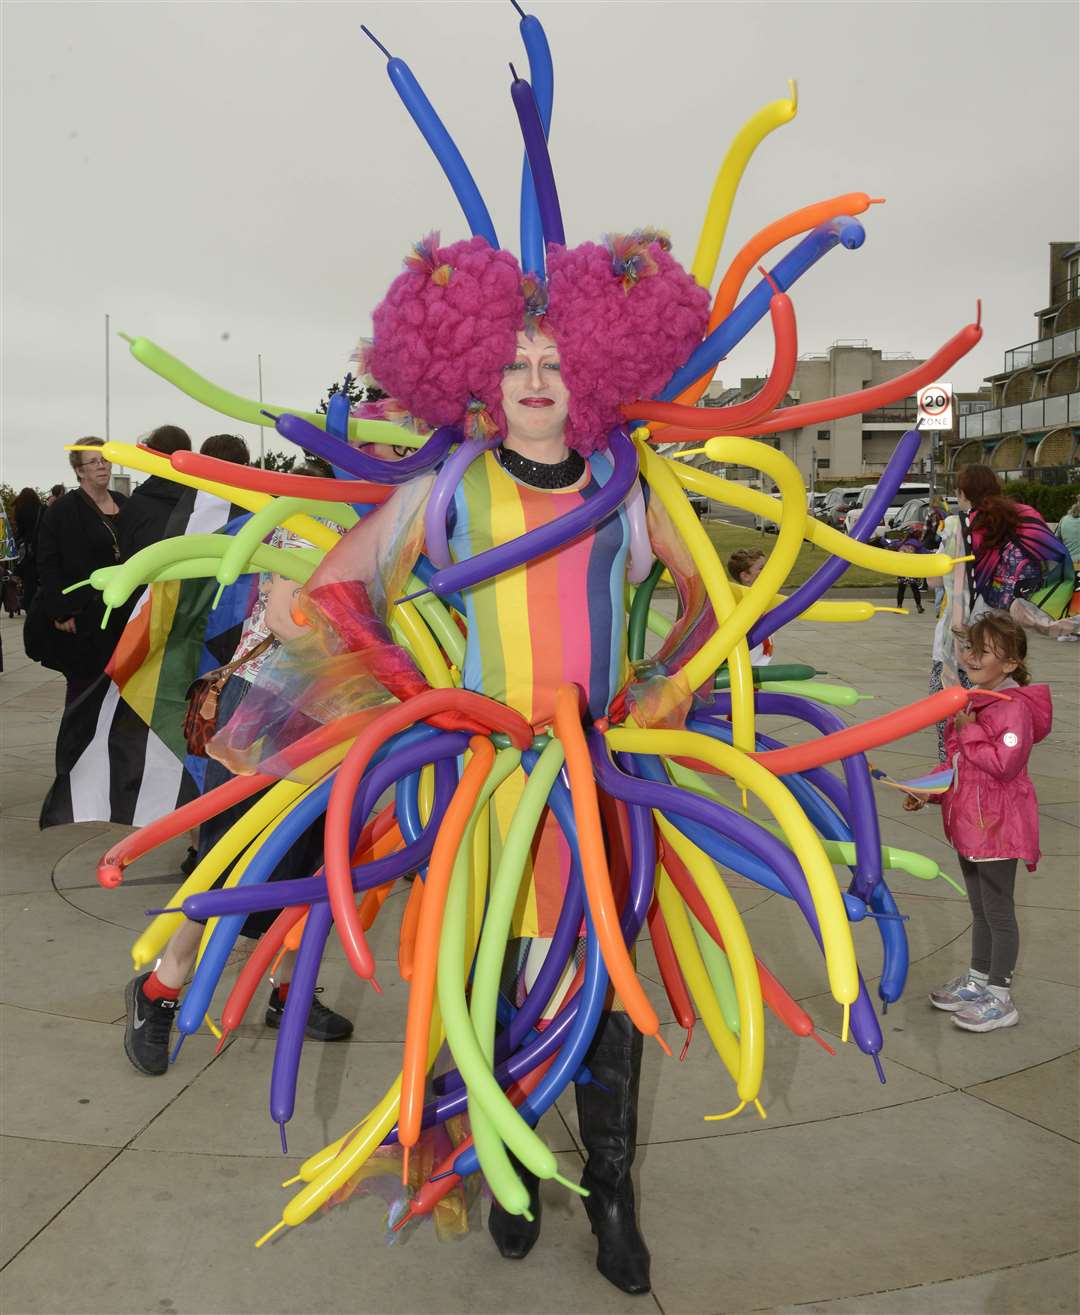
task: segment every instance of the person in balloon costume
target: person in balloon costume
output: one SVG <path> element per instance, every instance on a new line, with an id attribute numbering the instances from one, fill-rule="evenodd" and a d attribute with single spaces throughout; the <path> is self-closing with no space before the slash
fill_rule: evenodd
<path id="1" fill-rule="evenodd" d="M 390 400 L 350 412 L 344 389 L 322 417 L 258 405 L 219 389 L 147 339 L 130 339 L 133 356 L 194 397 L 238 419 L 265 424 L 334 465 L 337 479 L 300 479 L 179 452 L 166 459 L 124 443 L 107 444 L 110 456 L 247 507 L 251 519 L 236 533 L 162 542 L 90 578 L 110 608 L 165 579 L 266 572 L 291 582 L 295 637 L 273 651 L 211 749 L 233 778 L 114 845 L 97 867 L 102 885 L 118 885 L 128 864 L 186 828 L 246 804 L 132 949 L 137 970 L 153 963 L 183 917 L 207 920 L 195 971 L 176 1014 L 181 1040 L 209 1020 L 214 991 L 247 917 L 275 913 L 219 1014 L 223 1044 L 281 953 L 298 952 L 275 1048 L 269 1107 L 285 1148 L 312 991 L 329 937 L 337 935 L 351 969 L 378 992 L 369 928 L 400 907 L 397 968 L 410 987 L 401 1072 L 376 1106 L 299 1168 L 299 1189 L 259 1245 L 345 1195 L 397 1145 L 406 1193 L 390 1213 L 394 1232 L 430 1214 L 477 1171 L 494 1196 L 489 1228 L 502 1255 L 523 1258 L 540 1233 L 540 1183 L 551 1179 L 582 1195 L 603 1275 L 627 1293 L 648 1292 L 651 1270 L 631 1183 L 644 1036 L 671 1052 L 636 970 L 632 948 L 647 923 L 673 1016 L 690 1038 L 698 1016 L 738 1096 L 722 1119 L 761 1107 L 765 1006 L 792 1032 L 832 1049 L 753 948 L 724 878 L 733 872 L 795 902 L 822 952 L 840 1032 L 881 1067 L 882 1032 L 856 959 L 849 923 L 873 918 L 883 946 L 876 991 L 884 1009 L 902 993 L 908 963 L 904 927 L 884 871 L 945 877 L 930 859 L 883 843 L 865 751 L 951 716 L 969 697 L 959 686 L 851 726 L 834 710 L 861 697 L 797 662 L 752 667 L 750 650 L 796 617 L 854 624 L 890 608 L 821 599 L 852 561 L 890 575 L 944 576 L 957 563 L 944 553 L 902 556 L 814 521 L 797 467 L 759 436 L 888 404 L 937 378 L 980 339 L 979 323 L 967 325 L 926 362 L 883 386 L 785 408 L 798 350 L 791 286 L 834 249 L 858 249 L 871 196 L 853 192 L 797 209 L 748 240 L 711 292 L 738 178 L 761 140 L 796 115 L 796 94 L 762 107 L 740 131 L 721 167 L 692 264 L 680 266 L 665 235 L 647 227 L 572 245 L 565 236 L 548 143 L 553 103 L 550 51 L 537 18 L 521 14 L 530 79 L 515 76 L 510 93 L 524 139 L 520 259 L 501 245 L 474 178 L 407 65 L 387 52 L 389 78 L 447 174 L 472 234 L 444 244 L 434 232 L 416 243 L 376 311 L 362 366 Z M 723 501 L 779 523 L 775 546 L 760 570 L 730 581 L 686 493 Z M 717 364 L 766 315 L 774 333 L 774 366 L 755 397 L 724 409 L 695 407 Z M 567 1181 L 535 1125 L 572 1082 L 587 1159 L 580 1185 Z M 860 525 L 867 536 L 904 478 L 921 441 L 915 429 L 901 438 Z M 688 441 L 718 462 L 756 468 L 780 490 L 773 499 L 676 459 Z M 322 866 L 284 875 L 281 861 L 312 824 L 323 828 Z M 428 1170 L 421 1138 L 465 1114 L 469 1133 Z M 805 537 L 831 556 L 788 597 L 780 593 Z M 759 717 L 801 719 L 815 734 L 789 747 L 759 729 Z M 799 239 L 746 294 L 742 285 L 771 250 Z M 674 590 L 675 619 L 651 605 L 661 579 Z M 377 442 L 411 450 L 394 463 L 362 449 Z M 266 542 L 280 525 L 308 547 Z M 385 903 L 398 882 L 416 874 L 405 900 Z M 431 1078 L 445 1041 L 452 1068 Z"/>

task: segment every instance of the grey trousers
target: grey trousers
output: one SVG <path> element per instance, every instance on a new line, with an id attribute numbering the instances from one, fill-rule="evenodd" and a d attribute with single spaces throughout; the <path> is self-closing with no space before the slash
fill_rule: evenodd
<path id="1" fill-rule="evenodd" d="M 976 971 L 988 973 L 990 985 L 1009 987 L 1018 955 L 1019 934 L 1014 901 L 1014 890 L 1017 860 L 1011 859 L 977 862 L 958 856 L 973 916 L 971 966 Z"/>

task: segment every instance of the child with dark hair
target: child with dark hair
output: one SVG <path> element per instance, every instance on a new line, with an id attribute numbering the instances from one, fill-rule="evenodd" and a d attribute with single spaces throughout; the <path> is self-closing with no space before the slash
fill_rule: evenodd
<path id="1" fill-rule="evenodd" d="M 208 437 L 200 446 L 200 454 L 239 465 L 250 465 L 250 455 L 248 447 L 243 438 L 233 434 L 223 433 Z"/>
<path id="2" fill-rule="evenodd" d="M 1052 703 L 1048 685 L 1032 685 L 1025 663 L 1027 644 L 1025 631 L 1004 611 L 985 612 L 964 632 L 960 659 L 973 688 L 970 705 L 956 714 L 946 730 L 946 754 L 955 774 L 948 790 L 940 797 L 946 838 L 957 851 L 973 916 L 971 957 L 969 971 L 930 992 L 930 1001 L 936 1008 L 953 1013 L 956 1026 L 980 1033 L 1017 1024 L 1020 1018 L 1010 988 L 1020 943 L 1013 896 L 1018 859 L 1033 871 L 1039 859 L 1038 801 L 1027 770 L 1032 747 L 1049 733 L 1052 725 Z M 927 796 L 906 796 L 904 806 L 910 812 L 924 807 Z M 995 693 L 1006 698 L 986 698 Z"/>
<path id="3" fill-rule="evenodd" d="M 760 574 L 767 560 L 766 555 L 762 550 L 749 548 L 735 550 L 728 559 L 728 575 L 731 580 L 744 588 L 749 588 Z M 772 637 L 767 637 L 759 644 L 750 649 L 750 660 L 752 665 L 765 665 L 770 662 L 773 652 Z"/>

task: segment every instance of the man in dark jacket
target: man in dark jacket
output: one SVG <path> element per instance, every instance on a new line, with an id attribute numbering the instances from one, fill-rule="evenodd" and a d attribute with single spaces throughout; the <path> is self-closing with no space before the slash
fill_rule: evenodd
<path id="1" fill-rule="evenodd" d="M 120 523 L 122 552 L 125 559 L 144 548 L 169 536 L 171 519 L 180 501 L 190 492 L 183 486 L 160 476 L 151 475 L 135 489 L 125 505 Z M 165 457 L 176 451 L 190 451 L 192 446 L 190 438 L 186 432 L 177 426 L 163 425 L 154 430 L 142 445 Z"/>

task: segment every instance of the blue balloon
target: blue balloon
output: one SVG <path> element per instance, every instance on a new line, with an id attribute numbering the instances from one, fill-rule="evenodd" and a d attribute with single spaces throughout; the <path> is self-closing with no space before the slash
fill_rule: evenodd
<path id="1" fill-rule="evenodd" d="M 704 340 L 658 395 L 659 400 L 672 401 L 691 384 L 707 373 L 711 373 L 719 361 L 728 354 L 767 313 L 774 290 L 767 279 L 763 279 Z M 810 268 L 838 243 L 849 249 L 861 247 L 866 232 L 856 219 L 840 216 L 821 225 L 810 232 L 794 249 L 781 259 L 771 272 L 771 278 L 781 291 L 786 291 Z M 717 416 L 722 419 L 722 409 Z"/>

